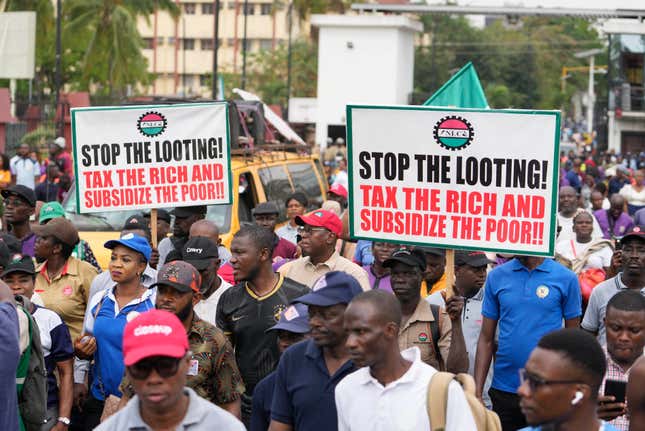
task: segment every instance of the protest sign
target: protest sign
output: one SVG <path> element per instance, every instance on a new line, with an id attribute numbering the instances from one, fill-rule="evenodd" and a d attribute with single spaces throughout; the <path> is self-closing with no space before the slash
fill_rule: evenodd
<path id="1" fill-rule="evenodd" d="M 166 105 L 83 108 L 72 109 L 72 124 L 77 200 L 77 212 L 82 213 L 231 203 L 230 153 L 227 106 L 225 102 Z"/>
<path id="2" fill-rule="evenodd" d="M 545 111 L 447 109 L 415 106 L 363 106 L 347 105 L 350 196 L 350 235 L 356 238 L 424 245 L 458 249 L 470 249 L 543 256 L 553 256 L 556 220 L 560 112 Z"/>

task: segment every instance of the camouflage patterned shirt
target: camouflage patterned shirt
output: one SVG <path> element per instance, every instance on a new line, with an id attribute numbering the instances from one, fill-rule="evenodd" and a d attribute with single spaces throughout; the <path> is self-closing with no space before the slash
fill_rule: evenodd
<path id="1" fill-rule="evenodd" d="M 211 324 L 201 319 L 195 314 L 188 334 L 189 346 L 192 353 L 191 362 L 187 378 L 186 386 L 192 389 L 201 397 L 217 405 L 227 404 L 236 401 L 245 390 L 241 376 L 235 360 L 235 354 L 229 341 L 222 331 Z M 121 385 L 121 390 L 124 396 L 130 398 L 134 397 L 134 390 L 126 375 Z"/>

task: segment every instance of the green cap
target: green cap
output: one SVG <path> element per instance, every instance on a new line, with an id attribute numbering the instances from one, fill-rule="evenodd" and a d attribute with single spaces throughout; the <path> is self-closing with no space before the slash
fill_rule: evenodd
<path id="1" fill-rule="evenodd" d="M 48 202 L 42 205 L 39 215 L 39 224 L 54 218 L 63 217 L 65 216 L 65 212 L 62 206 L 59 202 L 54 201 L 52 202 Z"/>

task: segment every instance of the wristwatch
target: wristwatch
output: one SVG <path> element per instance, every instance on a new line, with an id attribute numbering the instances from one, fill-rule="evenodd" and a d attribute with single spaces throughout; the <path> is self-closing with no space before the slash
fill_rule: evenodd
<path id="1" fill-rule="evenodd" d="M 58 417 L 58 422 L 60 422 L 64 424 L 65 425 L 69 426 L 71 422 L 70 418 L 64 417 Z"/>

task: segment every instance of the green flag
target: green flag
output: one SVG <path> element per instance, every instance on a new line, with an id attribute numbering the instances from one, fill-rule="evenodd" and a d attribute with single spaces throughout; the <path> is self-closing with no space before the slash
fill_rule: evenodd
<path id="1" fill-rule="evenodd" d="M 470 61 L 464 67 L 455 74 L 437 91 L 422 105 L 429 106 L 446 106 L 462 108 L 489 108 L 485 95 L 474 67 Z"/>

